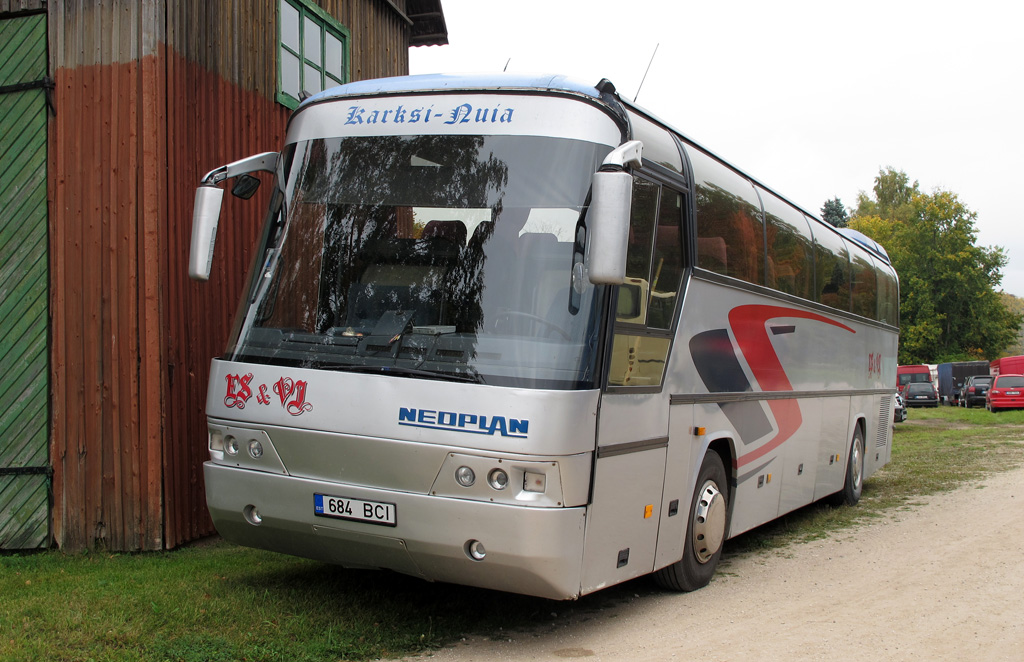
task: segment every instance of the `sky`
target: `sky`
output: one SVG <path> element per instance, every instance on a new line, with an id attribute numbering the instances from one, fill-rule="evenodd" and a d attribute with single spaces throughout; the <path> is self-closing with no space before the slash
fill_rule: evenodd
<path id="1" fill-rule="evenodd" d="M 906 173 L 924 192 L 951 191 L 976 215 L 977 245 L 1003 247 L 1009 259 L 1000 289 L 1024 298 L 1024 206 L 1018 200 L 1024 185 L 1024 7 L 1001 0 L 950 1 L 870 0 L 839 3 L 815 1 L 685 0 L 442 0 L 450 45 L 410 48 L 410 74 L 500 72 L 561 74 L 587 82 L 610 79 L 621 94 L 776 191 L 818 215 L 825 201 L 837 197 L 850 209 L 862 190 L 869 193 L 880 170 L 891 166 Z"/>

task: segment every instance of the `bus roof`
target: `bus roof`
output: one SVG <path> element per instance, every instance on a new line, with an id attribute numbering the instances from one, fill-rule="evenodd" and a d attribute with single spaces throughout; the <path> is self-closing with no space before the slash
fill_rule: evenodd
<path id="1" fill-rule="evenodd" d="M 577 94 L 599 99 L 602 93 L 592 84 L 572 79 L 562 75 L 540 74 L 501 74 L 434 74 L 375 79 L 354 82 L 331 88 L 315 95 L 304 101 L 302 105 L 348 96 L 364 96 L 411 92 L 429 92 L 461 90 L 547 90 Z"/>
<path id="2" fill-rule="evenodd" d="M 623 106 L 646 116 L 666 130 L 676 134 L 694 146 L 712 155 L 713 151 L 709 150 L 645 109 L 619 96 L 613 84 L 605 79 L 595 84 L 587 83 L 562 75 L 550 74 L 489 73 L 485 74 L 426 74 L 364 80 L 333 87 L 312 96 L 301 103 L 297 111 L 312 104 L 349 97 L 380 96 L 391 94 L 466 91 L 546 91 L 581 96 L 596 100 L 603 100 L 605 105 L 615 110 L 616 104 L 602 94 L 610 92 Z M 887 265 L 891 265 L 891 259 L 884 247 L 860 232 L 846 228 L 835 228 L 766 185 L 718 156 L 713 157 L 737 173 L 773 193 L 825 227 L 883 260 Z"/>

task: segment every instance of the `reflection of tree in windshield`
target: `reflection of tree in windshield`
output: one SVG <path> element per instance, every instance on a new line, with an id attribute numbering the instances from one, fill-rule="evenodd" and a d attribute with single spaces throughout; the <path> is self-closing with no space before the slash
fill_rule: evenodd
<path id="1" fill-rule="evenodd" d="M 508 166 L 492 154 L 483 160 L 480 153 L 485 138 L 478 136 L 420 136 L 414 137 L 384 136 L 371 139 L 337 139 L 322 141 L 332 148 L 324 160 L 311 158 L 303 173 L 303 188 L 307 189 L 311 198 L 326 202 L 394 206 L 483 207 L 508 181 Z"/>
<path id="2" fill-rule="evenodd" d="M 322 368 L 384 367 L 512 384 L 565 388 L 592 379 L 596 322 L 595 289 L 581 281 L 575 299 L 570 298 L 574 238 L 593 173 L 609 147 L 580 141 L 529 136 L 373 136 L 314 140 L 295 144 L 286 155 L 283 233 L 272 232 L 264 250 L 266 270 L 257 277 L 260 287 L 235 354 L 256 360 Z"/>
<path id="3" fill-rule="evenodd" d="M 352 295 L 366 270 L 381 261 L 439 267 L 432 242 L 414 240 L 412 206 L 478 208 L 499 197 L 508 177 L 508 166 L 492 154 L 485 159 L 479 154 L 485 140 L 478 136 L 419 136 L 414 138 L 387 136 L 371 139 L 339 139 L 315 142 L 309 148 L 300 186 L 304 198 L 324 204 L 326 217 L 319 307 L 316 324 L 318 333 L 347 322 Z M 445 262 L 459 264 L 448 275 L 446 286 L 451 289 L 451 315 L 462 311 L 462 305 L 473 301 L 481 286 L 479 265 L 470 269 L 477 246 L 458 246 L 463 254 Z M 412 293 L 425 305 L 436 289 L 423 287 Z M 390 291 L 370 286 L 365 296 L 387 298 Z M 419 319 L 418 324 L 438 323 L 449 320 Z"/>

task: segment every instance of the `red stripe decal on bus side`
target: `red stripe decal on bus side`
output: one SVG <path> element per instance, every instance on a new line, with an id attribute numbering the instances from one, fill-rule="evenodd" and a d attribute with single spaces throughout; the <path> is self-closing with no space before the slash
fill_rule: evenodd
<path id="1" fill-rule="evenodd" d="M 733 308 L 729 314 L 730 326 L 745 359 L 762 391 L 793 391 L 792 386 L 772 345 L 766 324 L 770 319 L 782 317 L 804 319 L 821 322 L 855 333 L 853 329 L 818 314 L 785 307 L 762 305 L 746 305 Z M 757 449 L 738 458 L 735 463 L 737 468 L 764 456 L 788 440 L 800 427 L 802 419 L 798 402 L 794 400 L 770 400 L 768 404 L 776 420 L 779 430 L 777 435 Z"/>

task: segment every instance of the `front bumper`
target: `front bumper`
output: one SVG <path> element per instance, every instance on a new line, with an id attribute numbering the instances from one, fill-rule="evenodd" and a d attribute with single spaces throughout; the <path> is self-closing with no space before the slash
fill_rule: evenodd
<path id="1" fill-rule="evenodd" d="M 442 581 L 556 599 L 579 597 L 586 508 L 546 508 L 506 505 L 378 489 L 255 471 L 205 462 L 204 471 L 208 507 L 218 532 L 227 540 L 240 544 L 352 567 L 385 568 L 432 581 Z M 397 526 L 392 527 L 314 516 L 313 497 L 317 493 L 396 504 Z M 469 540 L 482 543 L 487 552 L 484 560 L 471 560 L 467 548 Z M 259 512 L 259 525 L 247 513 L 254 508 Z"/>

